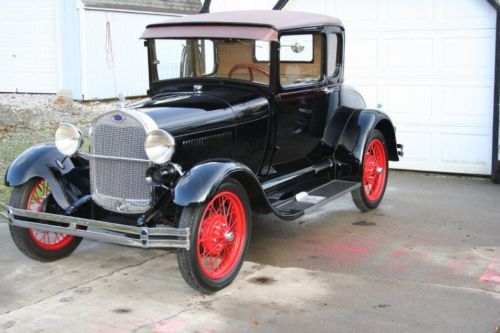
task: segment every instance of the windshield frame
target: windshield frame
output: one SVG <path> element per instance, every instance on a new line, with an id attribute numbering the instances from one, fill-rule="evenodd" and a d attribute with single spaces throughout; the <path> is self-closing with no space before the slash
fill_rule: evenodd
<path id="1" fill-rule="evenodd" d="M 219 59 L 218 48 L 214 46 L 214 71 L 211 73 L 198 76 L 188 77 L 177 77 L 165 79 L 161 79 L 158 77 L 158 73 L 156 61 L 156 40 L 179 40 L 196 39 L 200 40 L 204 39 L 213 41 L 218 40 L 239 40 L 250 43 L 252 46 L 256 40 L 235 38 L 209 38 L 185 37 L 173 38 L 170 37 L 166 38 L 155 38 L 145 39 L 143 44 L 147 47 L 148 53 L 148 60 L 149 82 L 150 90 L 152 91 L 156 90 L 155 87 L 178 83 L 195 82 L 199 81 L 214 82 L 233 82 L 239 84 L 251 85 L 263 89 L 267 90 L 275 86 L 275 76 L 273 72 L 274 64 L 276 57 L 273 53 L 277 48 L 272 46 L 278 42 L 269 41 L 271 45 L 270 50 L 269 75 L 268 83 L 264 83 L 260 82 L 221 76 L 210 76 L 217 72 L 219 68 Z M 253 47 L 250 46 L 249 51 L 251 55 L 253 52 Z"/>

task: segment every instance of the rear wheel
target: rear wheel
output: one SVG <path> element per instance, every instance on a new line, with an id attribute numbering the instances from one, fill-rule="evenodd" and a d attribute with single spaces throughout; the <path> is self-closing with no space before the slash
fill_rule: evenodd
<path id="1" fill-rule="evenodd" d="M 39 230 L 16 227 L 11 225 L 10 228 L 10 233 L 15 244 L 22 253 L 33 259 L 41 261 L 53 261 L 69 255 L 74 251 L 81 241 L 81 238 L 59 233 Z M 54 200 L 47 182 L 43 179 L 35 178 L 20 186 L 14 188 L 11 195 L 10 204 L 13 207 L 39 212 L 44 212 L 56 214 L 63 213 L 63 211 Z"/>
<path id="2" fill-rule="evenodd" d="M 182 276 L 190 286 L 205 293 L 213 293 L 229 285 L 236 277 L 243 263 L 247 250 L 251 233 L 251 214 L 249 200 L 245 190 L 236 180 L 229 179 L 222 184 L 214 196 L 207 204 L 196 207 L 187 207 L 183 209 L 179 225 L 180 228 L 190 228 L 190 250 L 179 249 L 177 253 L 179 266 Z"/>
<path id="3" fill-rule="evenodd" d="M 361 187 L 352 192 L 352 197 L 356 207 L 362 211 L 368 211 L 378 207 L 384 195 L 388 178 L 388 167 L 387 150 L 383 134 L 377 130 L 373 130 L 369 136 L 365 147 L 363 161 L 363 170 Z"/>

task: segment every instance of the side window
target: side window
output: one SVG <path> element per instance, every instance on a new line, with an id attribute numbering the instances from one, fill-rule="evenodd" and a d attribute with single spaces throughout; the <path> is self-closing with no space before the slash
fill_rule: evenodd
<path id="1" fill-rule="evenodd" d="M 327 74 L 328 78 L 332 78 L 336 76 L 338 71 L 338 43 L 339 39 L 337 34 L 331 33 L 332 34 L 328 34 L 328 49 L 327 70 Z"/>
<path id="2" fill-rule="evenodd" d="M 295 35 L 285 35 L 280 38 L 280 82 L 283 87 L 290 87 L 308 84 L 321 80 L 322 76 L 322 45 L 323 39 L 320 34 L 299 34 Z"/>
<path id="3" fill-rule="evenodd" d="M 266 63 L 270 62 L 270 43 L 271 42 L 267 41 L 256 40 L 254 43 L 254 57 L 256 62 L 266 62 Z"/>
<path id="4" fill-rule="evenodd" d="M 314 57 L 313 40 L 313 34 L 302 34 L 300 35 L 285 35 L 280 38 L 280 46 L 281 62 L 312 62 Z"/>

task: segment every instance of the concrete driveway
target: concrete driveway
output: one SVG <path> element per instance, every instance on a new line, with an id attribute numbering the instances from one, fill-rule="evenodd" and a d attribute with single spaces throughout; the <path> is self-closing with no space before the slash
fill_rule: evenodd
<path id="1" fill-rule="evenodd" d="M 483 179 L 466 178 L 393 172 L 385 198 L 380 208 L 364 215 L 355 209 L 348 195 L 297 221 L 285 222 L 270 216 L 255 217 L 253 237 L 248 260 L 234 285 L 215 295 L 203 296 L 187 287 L 177 269 L 175 253 L 170 251 L 145 251 L 87 241 L 69 258 L 50 264 L 39 263 L 23 257 L 13 245 L 6 225 L 0 225 L 0 331 L 13 332 L 338 332 L 500 332 L 500 264 L 500 186 Z"/>

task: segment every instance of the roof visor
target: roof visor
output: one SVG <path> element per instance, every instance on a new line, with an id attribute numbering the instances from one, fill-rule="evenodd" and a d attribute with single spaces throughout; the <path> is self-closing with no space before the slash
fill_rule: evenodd
<path id="1" fill-rule="evenodd" d="M 268 27 L 263 27 L 236 25 L 171 25 L 167 26 L 149 26 L 141 36 L 142 39 L 159 38 L 233 38 L 259 40 L 270 41 L 278 41 L 278 32 L 272 28 Z"/>

